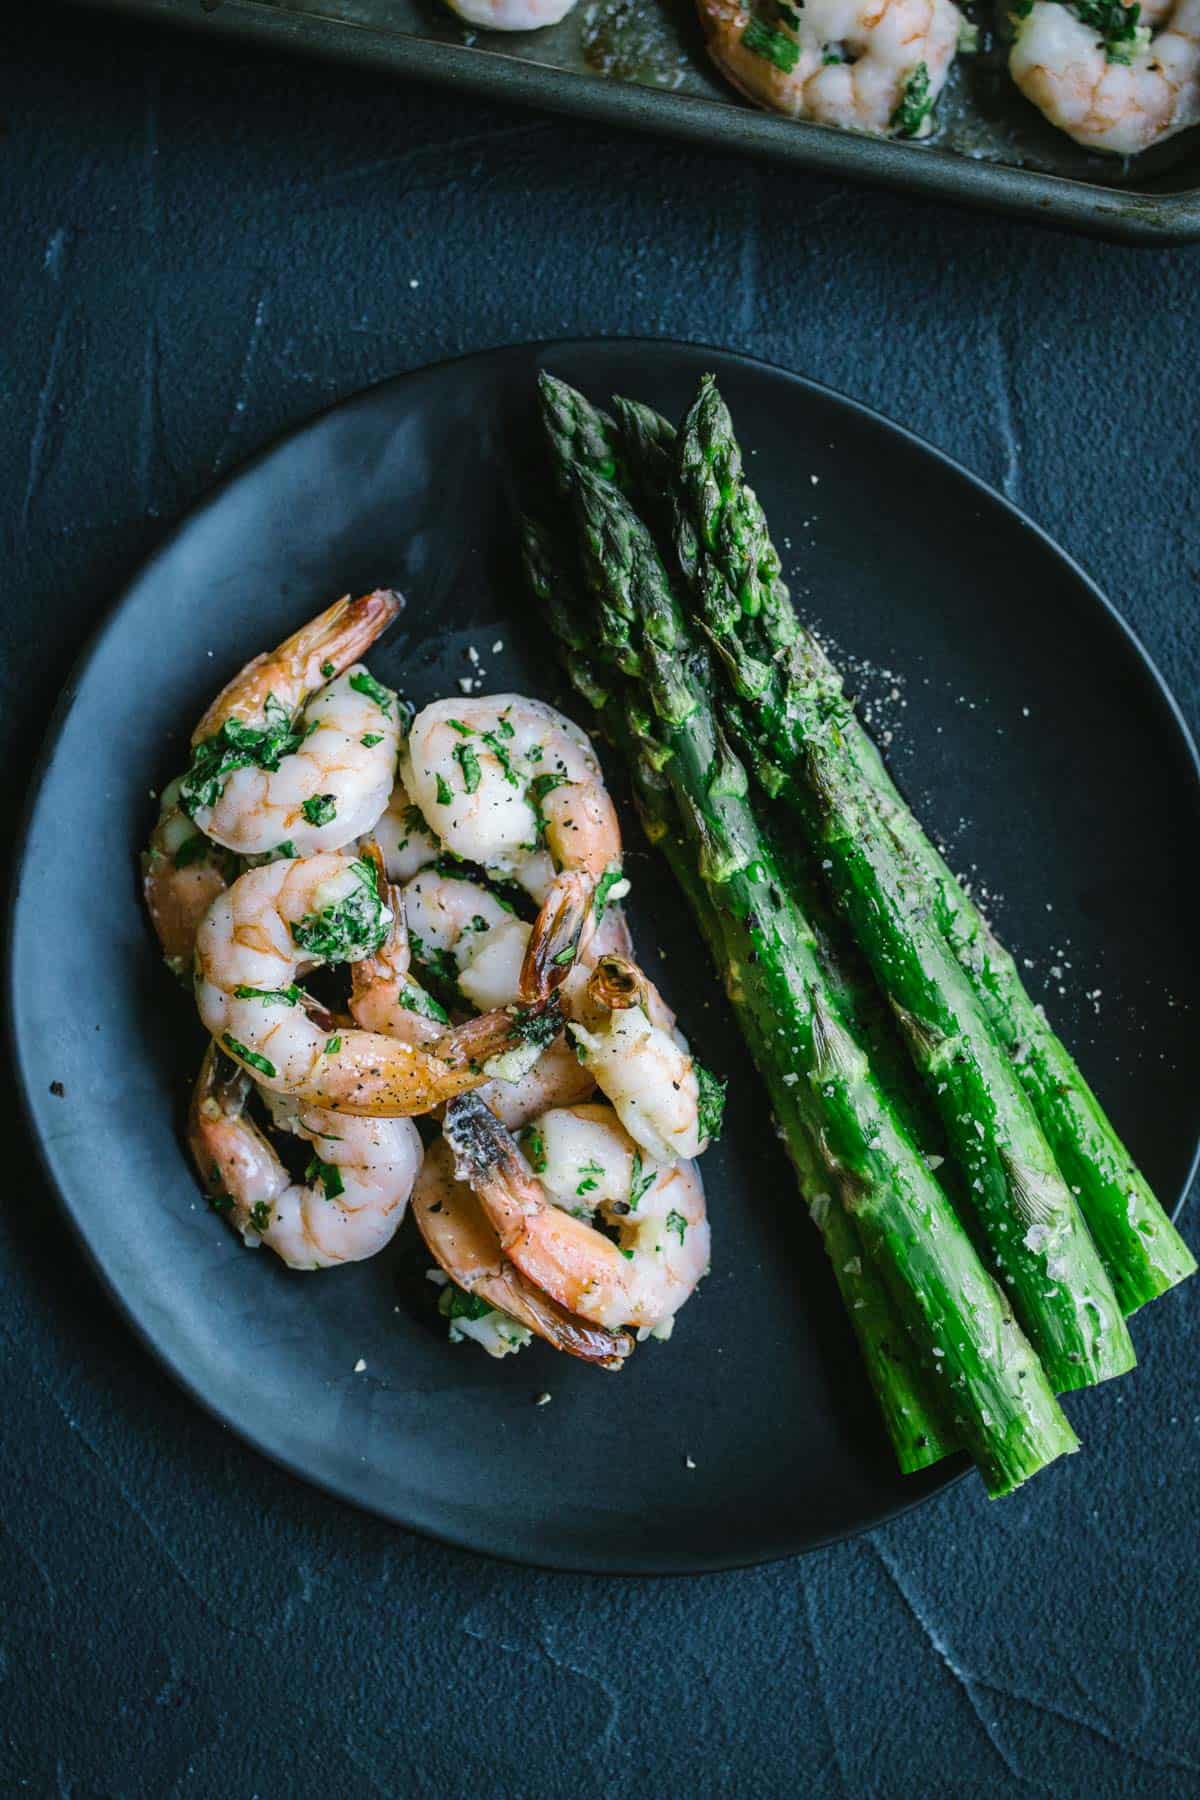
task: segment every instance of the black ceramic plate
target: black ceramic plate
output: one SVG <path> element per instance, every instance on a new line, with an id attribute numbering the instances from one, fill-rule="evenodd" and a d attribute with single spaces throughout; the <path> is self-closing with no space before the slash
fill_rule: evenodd
<path id="1" fill-rule="evenodd" d="M 876 1522 L 952 1480 L 957 1462 L 908 1480 L 895 1473 L 832 1282 L 705 957 L 668 879 L 629 825 L 636 939 L 706 1062 L 731 1077 L 728 1128 L 705 1164 L 716 1265 L 667 1346 L 648 1344 L 613 1378 L 536 1347 L 500 1364 L 446 1341 L 410 1226 L 388 1254 L 359 1267 L 305 1278 L 243 1248 L 199 1199 L 178 1130 L 203 1039 L 188 1000 L 163 971 L 139 906 L 133 862 L 155 811 L 150 796 L 182 763 L 189 728 L 221 681 L 338 593 L 389 583 L 408 595 L 408 610 L 371 665 L 419 702 L 453 690 L 476 647 L 490 688 L 558 692 L 546 640 L 528 614 L 515 566 L 513 519 L 533 457 L 532 378 L 543 364 L 594 393 L 633 392 L 678 415 L 703 369 L 718 370 L 800 599 L 865 675 L 900 773 L 929 823 L 984 872 L 1007 936 L 1036 962 L 1032 973 L 1158 1191 L 1174 1205 L 1194 1162 L 1200 1047 L 1182 1006 L 1200 997 L 1190 897 L 1197 891 L 1200 814 L 1194 752 L 1156 673 L 1097 591 L 1031 524 L 974 479 L 894 426 L 827 391 L 748 360 L 665 343 L 516 347 L 406 376 L 341 404 L 246 467 L 192 514 L 131 586 L 76 670 L 50 734 L 14 897 L 11 1014 L 21 1077 L 48 1168 L 77 1231 L 128 1318 L 186 1388 L 246 1439 L 302 1476 L 405 1525 L 497 1555 L 581 1570 L 668 1572 L 719 1568 L 792 1553 Z M 1079 1458 L 1041 1481 L 1092 1478 Z M 1072 1406 L 1088 1443 L 1087 1395 Z"/>

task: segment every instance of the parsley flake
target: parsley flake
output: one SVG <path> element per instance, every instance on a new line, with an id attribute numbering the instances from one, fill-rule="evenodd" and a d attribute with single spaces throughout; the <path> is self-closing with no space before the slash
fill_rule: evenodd
<path id="1" fill-rule="evenodd" d="M 249 1049 L 226 1032 L 222 1037 L 222 1043 L 231 1054 L 252 1069 L 271 1079 L 277 1078 L 277 1069 L 266 1057 Z"/>
<path id="2" fill-rule="evenodd" d="M 351 675 L 349 684 L 352 689 L 363 694 L 377 705 L 385 717 L 390 717 L 391 704 L 394 697 L 390 690 L 384 687 L 365 669 Z"/>
<path id="3" fill-rule="evenodd" d="M 313 796 L 303 802 L 301 809 L 306 820 L 317 828 L 334 821 L 337 810 L 335 795 L 326 793 Z"/>
<path id="4" fill-rule="evenodd" d="M 305 1169 L 305 1179 L 310 1182 L 320 1180 L 324 1190 L 325 1198 L 331 1201 L 342 1195 L 345 1190 L 344 1180 L 337 1165 L 326 1163 L 318 1156 L 314 1155 Z"/>

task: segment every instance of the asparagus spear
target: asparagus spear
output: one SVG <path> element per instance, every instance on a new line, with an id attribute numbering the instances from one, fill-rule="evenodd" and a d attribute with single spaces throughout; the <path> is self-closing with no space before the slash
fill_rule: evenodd
<path id="1" fill-rule="evenodd" d="M 800 1191 L 818 1228 L 902 1474 L 937 1463 L 959 1446 L 944 1385 L 920 1356 L 866 1248 L 837 1183 L 821 1165 L 819 1154 L 801 1112 L 795 1090 L 736 981 L 729 985 L 729 998 L 766 1087 L 780 1135 L 795 1171 Z M 641 780 L 634 761 L 634 782 L 639 812 L 648 835 L 663 853 L 688 901 L 720 975 L 729 969 L 736 952 L 726 942 L 722 916 L 713 906 L 677 825 L 670 822 L 670 788 Z"/>
<path id="2" fill-rule="evenodd" d="M 813 1140 L 798 1112 L 794 1094 L 735 981 L 730 984 L 730 1001 L 766 1081 L 778 1125 L 811 1215 L 820 1232 L 901 1472 L 910 1473 L 939 1461 L 958 1445 L 937 1377 L 918 1366 L 918 1353 L 862 1241 L 838 1186 L 822 1168 Z M 546 529 L 528 519 L 522 525 L 523 556 L 531 590 L 548 618 L 571 682 L 598 715 L 601 728 L 629 762 L 639 814 L 648 838 L 662 849 L 694 913 L 721 976 L 731 966 L 719 914 L 712 905 L 680 835 L 669 783 L 652 765 L 619 708 L 609 701 L 603 672 L 591 661 L 577 618 L 582 608 L 564 598 L 573 591 L 572 576 Z M 821 958 L 835 993 L 855 1006 L 856 973 L 835 964 L 831 942 L 824 940 Z"/>
<path id="3" fill-rule="evenodd" d="M 780 597 L 779 564 L 762 511 L 746 481 L 731 420 L 712 379 L 706 377 L 678 444 L 677 497 L 681 505 L 680 554 L 713 627 L 736 634 L 758 665 L 752 675 L 763 683 L 755 709 L 756 724 L 768 720 L 787 767 L 798 762 L 814 708 L 871 795 L 883 827 L 903 851 L 931 906 L 933 921 L 966 974 L 995 1037 L 1008 1056 L 1066 1180 L 1078 1193 L 1080 1206 L 1106 1267 L 1123 1312 L 1128 1314 L 1195 1271 L 1196 1260 L 1160 1206 L 1067 1050 L 1022 984 L 1015 964 L 904 802 L 871 739 L 858 722 L 827 656 Z M 792 707 L 795 696 L 803 697 L 798 715 Z"/>
<path id="4" fill-rule="evenodd" d="M 733 521 L 738 543 L 758 504 L 743 480 L 735 483 L 735 505 L 724 508 L 724 485 L 714 478 L 712 456 L 713 390 L 703 390 L 679 437 L 681 562 L 691 575 L 691 592 L 737 700 L 723 711 L 777 768 L 769 784 L 795 807 L 852 930 L 896 1013 L 969 1185 L 968 1198 L 992 1267 L 1010 1286 L 1015 1310 L 1058 1391 L 1091 1384 L 1131 1368 L 1136 1360 L 1127 1327 L 1101 1260 L 1026 1094 L 991 1029 L 967 976 L 931 920 L 908 857 L 887 825 L 826 704 L 826 685 L 803 653 L 789 655 L 780 703 L 749 707 L 778 686 L 775 669 L 756 657 L 746 637 L 773 633 L 770 608 L 759 604 L 752 632 L 742 633 L 736 584 L 753 594 L 773 581 L 774 555 L 750 557 L 750 580 L 727 546 L 726 521 Z"/>
<path id="5" fill-rule="evenodd" d="M 1006 1492 L 1078 1443 L 1032 1350 L 854 1040 L 836 1013 L 807 922 L 790 899 L 747 799 L 748 777 L 721 734 L 708 693 L 706 659 L 689 634 L 649 534 L 614 487 L 576 464 L 568 467 L 591 615 L 588 624 L 596 653 L 611 662 L 617 703 L 634 712 L 648 704 L 690 854 L 721 921 L 737 979 L 782 1072 L 826 1165 L 853 1198 L 854 1220 L 907 1325 L 944 1369 L 959 1430 L 992 1495 Z M 632 644 L 645 677 L 621 681 L 621 658 Z"/>

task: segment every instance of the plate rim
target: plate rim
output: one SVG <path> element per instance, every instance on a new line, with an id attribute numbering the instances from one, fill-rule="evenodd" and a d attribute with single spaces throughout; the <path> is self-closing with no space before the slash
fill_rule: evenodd
<path id="1" fill-rule="evenodd" d="M 347 392 L 283 430 L 201 490 L 174 520 L 158 544 L 132 568 L 83 640 L 48 718 L 24 799 L 6 886 L 7 905 L 2 940 L 5 1039 L 24 1118 L 43 1176 L 100 1286 L 134 1336 L 182 1391 L 221 1427 L 296 1480 L 396 1528 L 449 1547 L 514 1566 L 597 1577 L 688 1578 L 761 1566 L 844 1543 L 901 1517 L 960 1483 L 971 1470 L 959 1456 L 947 1459 L 942 1477 L 862 1522 L 791 1547 L 672 1561 L 655 1552 L 642 1562 L 582 1559 L 531 1543 L 527 1553 L 500 1549 L 468 1533 L 410 1521 L 382 1502 L 363 1497 L 334 1478 L 315 1473 L 222 1410 L 152 1333 L 105 1265 L 55 1168 L 42 1122 L 45 1097 L 36 1091 L 17 1028 L 17 926 L 30 837 L 62 724 L 72 708 L 81 679 L 109 633 L 117 627 L 128 596 L 172 552 L 181 536 L 234 486 L 280 450 L 338 412 L 376 393 L 467 364 L 483 364 L 513 356 L 539 358 L 612 347 L 654 355 L 681 351 L 747 367 L 847 409 L 872 426 L 900 438 L 1004 512 L 1069 573 L 1099 610 L 1146 682 L 1185 755 L 1200 809 L 1200 747 L 1169 684 L 1137 632 L 1081 564 L 1015 502 L 958 460 L 910 428 L 853 396 L 763 358 L 693 340 L 618 336 L 517 340 L 420 365 Z M 1200 1171 L 1200 1127 L 1187 1171 L 1168 1212 L 1177 1220 Z"/>

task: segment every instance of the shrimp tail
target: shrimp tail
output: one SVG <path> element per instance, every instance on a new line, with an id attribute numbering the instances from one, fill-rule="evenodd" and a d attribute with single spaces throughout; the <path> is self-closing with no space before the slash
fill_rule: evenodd
<path id="1" fill-rule="evenodd" d="M 528 1233 L 531 1221 L 547 1210 L 544 1192 L 509 1131 L 476 1093 L 458 1096 L 447 1109 L 443 1124 L 444 1136 L 454 1156 L 456 1178 L 467 1182 L 479 1197 L 506 1253 L 522 1243 Z"/>
<path id="2" fill-rule="evenodd" d="M 469 1093 L 455 1098 L 445 1112 L 444 1135 L 454 1153 L 457 1179 L 466 1181 L 477 1191 L 481 1184 L 490 1185 L 499 1179 L 507 1179 L 514 1185 L 521 1185 L 530 1178 L 528 1166 L 510 1132 L 476 1093 Z"/>
<path id="3" fill-rule="evenodd" d="M 583 870 L 562 872 L 556 879 L 535 921 L 527 946 L 520 976 L 520 996 L 527 1002 L 533 1001 L 559 987 L 584 952 L 594 927 L 593 897 L 596 881 Z"/>
<path id="4" fill-rule="evenodd" d="M 495 1009 L 456 1026 L 428 1046 L 428 1054 L 442 1062 L 452 1072 L 464 1071 L 477 1073 L 480 1067 L 514 1056 L 529 1067 L 562 1029 L 562 1014 L 557 995 L 552 993 L 528 1005 Z M 508 1076 L 504 1069 L 490 1069 L 501 1079 L 518 1079 L 517 1075 Z"/>
<path id="5" fill-rule="evenodd" d="M 507 1311 L 558 1350 L 611 1372 L 618 1372 L 635 1347 L 633 1337 L 627 1332 L 593 1324 L 558 1305 L 518 1271 L 513 1269 Z"/>
<path id="6" fill-rule="evenodd" d="M 627 958 L 614 952 L 600 958 L 588 982 L 588 996 L 597 1006 L 608 1012 L 627 1010 L 639 1006 L 647 1011 L 647 991 L 645 979 L 638 968 Z"/>
<path id="7" fill-rule="evenodd" d="M 216 733 L 229 718 L 254 718 L 262 708 L 268 689 L 283 688 L 277 697 L 292 710 L 308 695 L 355 663 L 395 620 L 404 605 L 403 596 L 391 589 L 378 589 L 357 598 L 346 595 L 301 628 L 275 650 L 259 654 L 233 677 L 211 703 L 192 735 L 193 747 Z"/>

